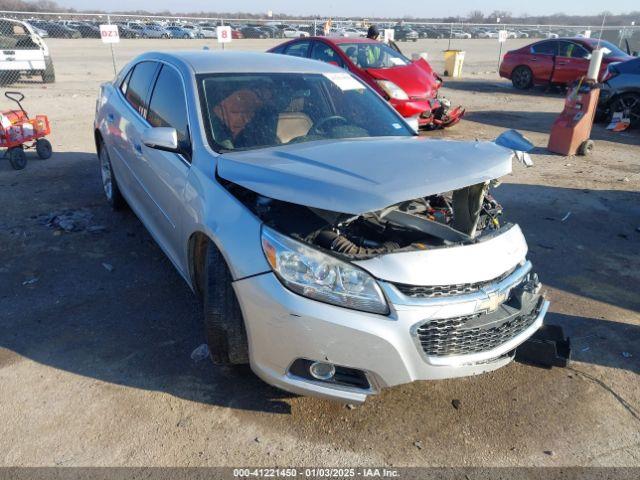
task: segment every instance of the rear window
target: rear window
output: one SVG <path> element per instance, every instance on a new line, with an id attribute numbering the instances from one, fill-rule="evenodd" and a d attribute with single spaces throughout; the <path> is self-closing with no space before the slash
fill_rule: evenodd
<path id="1" fill-rule="evenodd" d="M 556 42 L 543 42 L 533 45 L 531 48 L 531 52 L 535 54 L 551 55 L 555 55 L 557 50 L 556 47 Z"/>

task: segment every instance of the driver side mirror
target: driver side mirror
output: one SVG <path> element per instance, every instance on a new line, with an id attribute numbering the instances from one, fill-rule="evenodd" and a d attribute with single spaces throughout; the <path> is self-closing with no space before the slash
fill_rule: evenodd
<path id="1" fill-rule="evenodd" d="M 153 127 L 147 129 L 143 132 L 142 139 L 143 144 L 147 147 L 170 152 L 180 153 L 178 147 L 177 130 L 171 127 Z"/>

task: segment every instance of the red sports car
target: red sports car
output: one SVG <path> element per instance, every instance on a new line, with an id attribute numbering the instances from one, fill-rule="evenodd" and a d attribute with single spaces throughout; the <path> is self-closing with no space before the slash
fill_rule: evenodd
<path id="1" fill-rule="evenodd" d="M 582 76 L 586 75 L 592 52 L 598 44 L 598 39 L 586 38 L 560 38 L 543 40 L 506 53 L 500 66 L 500 77 L 511 79 L 515 88 L 522 89 L 527 89 L 537 85 L 567 85 Z M 600 47 L 605 49 L 600 75 L 606 71 L 607 65 L 613 62 L 622 62 L 633 58 L 613 44 L 602 39 L 599 43 Z"/>
<path id="2" fill-rule="evenodd" d="M 438 91 L 443 82 L 424 59 L 413 61 L 407 58 L 396 50 L 385 44 L 371 39 L 339 37 L 310 37 L 292 40 L 273 48 L 269 52 L 315 59 L 336 65 L 350 71 L 370 86 L 390 102 L 393 107 L 404 117 L 422 127 L 434 128 L 450 126 L 458 122 L 465 112 L 461 107 L 449 110 L 449 100 L 438 98 Z"/>

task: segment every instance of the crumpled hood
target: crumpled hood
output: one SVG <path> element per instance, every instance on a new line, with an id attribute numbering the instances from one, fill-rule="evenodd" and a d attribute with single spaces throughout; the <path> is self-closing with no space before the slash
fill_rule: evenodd
<path id="1" fill-rule="evenodd" d="M 357 215 L 378 210 L 408 200 L 449 191 L 501 177 L 511 172 L 514 151 L 491 142 L 435 140 L 418 137 L 380 137 L 357 139 L 317 141 L 241 152 L 225 153 L 218 158 L 217 171 L 220 177 L 264 196 L 291 203 L 337 212 Z"/>

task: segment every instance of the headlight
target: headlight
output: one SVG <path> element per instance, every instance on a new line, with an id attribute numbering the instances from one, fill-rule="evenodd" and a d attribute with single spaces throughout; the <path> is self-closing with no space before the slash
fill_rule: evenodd
<path id="1" fill-rule="evenodd" d="M 261 243 L 266 257 L 274 272 L 283 285 L 298 294 L 316 300 L 352 309 L 385 315 L 389 313 L 389 308 L 380 288 L 372 276 L 361 269 L 323 253 L 302 243 L 280 234 L 267 227 L 263 227 Z"/>
<path id="2" fill-rule="evenodd" d="M 379 87 L 391 98 L 399 100 L 408 100 L 409 98 L 405 91 L 403 90 L 393 82 L 386 80 L 376 80 Z"/>

